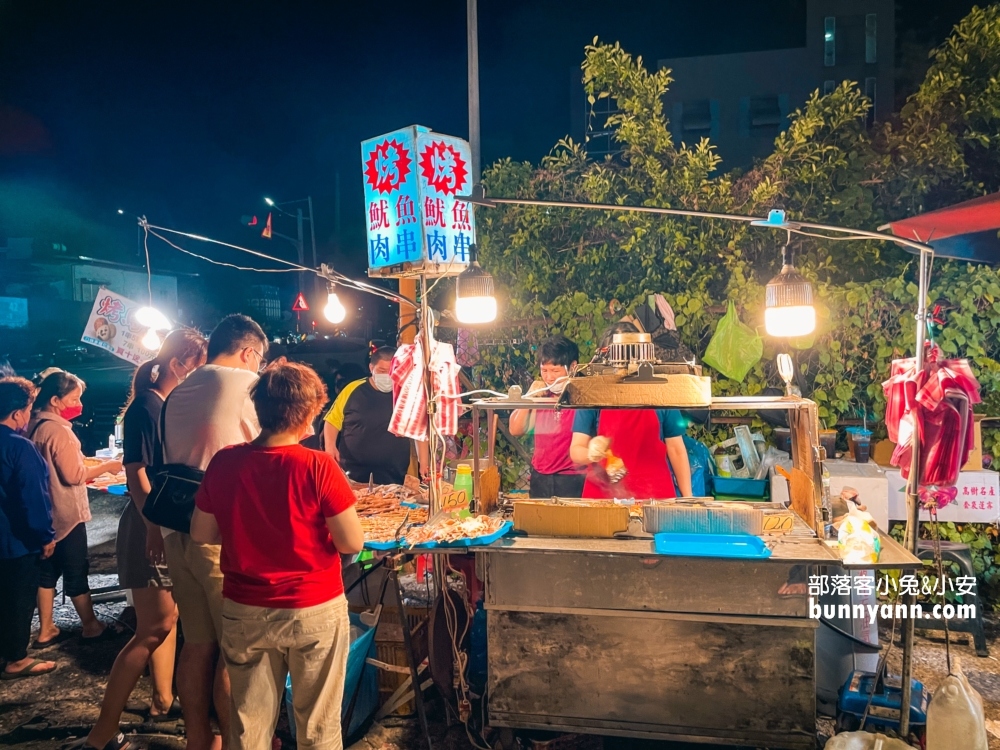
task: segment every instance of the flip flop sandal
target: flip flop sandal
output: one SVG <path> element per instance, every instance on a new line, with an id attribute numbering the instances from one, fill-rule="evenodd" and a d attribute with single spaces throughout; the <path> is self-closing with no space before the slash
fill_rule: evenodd
<path id="1" fill-rule="evenodd" d="M 60 750 L 126 750 L 132 745 L 131 741 L 127 739 L 123 733 L 120 732 L 102 748 L 97 748 L 89 744 L 85 738 L 84 738 L 62 745 Z"/>
<path id="2" fill-rule="evenodd" d="M 145 723 L 153 724 L 157 723 L 173 721 L 182 717 L 181 705 L 178 698 L 174 697 L 173 701 L 170 706 L 167 712 L 156 714 L 151 713 L 151 707 L 147 714 Z"/>
<path id="3" fill-rule="evenodd" d="M 57 670 L 57 665 L 40 671 L 32 671 L 35 666 L 46 663 L 46 660 L 34 659 L 31 663 L 24 668 L 16 672 L 11 672 L 3 671 L 0 675 L 0 679 L 7 681 L 22 679 L 48 674 Z"/>
<path id="4" fill-rule="evenodd" d="M 100 643 L 114 637 L 116 634 L 110 626 L 105 626 L 104 630 L 99 635 L 90 637 L 82 636 L 80 640 L 85 644 L 91 644 Z"/>
<path id="5" fill-rule="evenodd" d="M 31 648 L 37 650 L 45 649 L 58 644 L 69 640 L 75 637 L 75 633 L 67 631 L 61 631 L 58 635 L 46 641 L 36 640 L 31 644 Z"/>

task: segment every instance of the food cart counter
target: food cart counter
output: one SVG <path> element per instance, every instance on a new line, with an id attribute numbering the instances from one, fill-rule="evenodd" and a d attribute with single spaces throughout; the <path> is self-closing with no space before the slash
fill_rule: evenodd
<path id="1" fill-rule="evenodd" d="M 478 552 L 485 583 L 489 670 L 489 719 L 496 726 L 784 748 L 814 748 L 816 743 L 817 661 L 817 621 L 809 616 L 807 576 L 844 569 L 835 548 L 813 536 L 794 534 L 773 542 L 771 557 L 760 560 L 655 555 L 651 539 L 506 538 Z M 922 563 L 885 535 L 880 563 L 865 568 L 915 569 Z"/>

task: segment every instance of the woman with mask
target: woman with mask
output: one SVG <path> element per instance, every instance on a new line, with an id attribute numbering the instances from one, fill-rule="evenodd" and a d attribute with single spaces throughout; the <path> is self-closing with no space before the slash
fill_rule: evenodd
<path id="1" fill-rule="evenodd" d="M 56 582 L 62 576 L 65 595 L 70 597 L 82 623 L 84 641 L 104 635 L 105 625 L 98 620 L 93 609 L 88 579 L 89 566 L 86 524 L 91 518 L 86 483 L 106 473 L 121 472 L 122 462 L 111 459 L 92 467 L 86 465 L 79 440 L 73 432 L 71 422 L 83 413 L 81 399 L 85 386 L 82 380 L 67 372 L 57 371 L 49 374 L 42 380 L 35 401 L 32 420 L 28 427 L 28 436 L 35 444 L 48 466 L 56 546 L 53 555 L 41 561 L 38 595 L 40 630 L 34 647 L 42 648 L 61 640 L 62 634 L 52 621 Z"/>
<path id="2" fill-rule="evenodd" d="M 324 449 L 337 461 L 349 478 L 357 482 L 367 483 L 371 477 L 376 484 L 401 484 L 409 468 L 411 451 L 410 440 L 393 435 L 388 429 L 393 409 L 393 382 L 389 373 L 395 350 L 391 347 L 381 347 L 372 354 L 369 366 L 371 377 L 351 382 L 343 388 L 325 418 L 324 429 Z"/>
<path id="3" fill-rule="evenodd" d="M 119 747 L 119 721 L 127 702 L 148 663 L 152 685 L 149 719 L 180 714 L 173 693 L 177 611 L 165 562 L 163 537 L 160 528 L 146 521 L 141 511 L 151 490 L 147 469 L 156 463 L 156 444 L 161 411 L 166 397 L 196 369 L 206 362 L 207 340 L 194 329 L 177 329 L 166 336 L 156 357 L 140 366 L 134 374 L 132 388 L 123 416 L 123 460 L 131 499 L 120 517 L 116 546 L 119 582 L 122 587 L 131 590 L 136 614 L 135 633 L 116 658 L 109 677 L 98 721 L 80 747 L 96 748 Z"/>
<path id="4" fill-rule="evenodd" d="M 530 496 L 539 498 L 558 497 L 578 498 L 582 496 L 585 474 L 574 463 L 570 456 L 574 420 L 572 411 L 545 409 L 534 410 L 520 409 L 512 412 L 509 424 L 510 432 L 516 436 L 534 433 L 534 445 L 530 483 Z M 560 397 L 570 376 L 575 372 L 579 357 L 579 350 L 576 344 L 565 336 L 558 335 L 547 339 L 539 346 L 537 356 L 541 380 L 533 382 L 529 391 L 537 396 Z"/>

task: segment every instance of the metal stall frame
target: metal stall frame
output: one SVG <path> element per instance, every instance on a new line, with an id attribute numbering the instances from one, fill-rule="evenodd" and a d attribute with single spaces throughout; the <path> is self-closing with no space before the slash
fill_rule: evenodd
<path id="1" fill-rule="evenodd" d="M 884 533 L 880 563 L 846 567 L 830 544 L 817 537 L 814 522 L 798 518 L 794 532 L 773 542 L 771 558 L 759 560 L 656 556 L 651 540 L 508 537 L 475 552 L 485 585 L 489 663 L 488 717 L 493 726 L 805 750 L 816 748 L 817 688 L 820 676 L 817 642 L 819 624 L 804 593 L 788 594 L 786 585 L 826 571 L 837 573 L 851 568 L 914 569 L 922 563 Z M 806 398 L 713 398 L 712 410 L 790 409 L 794 466 L 813 477 L 813 502 L 821 502 L 823 452 L 818 443 L 817 407 Z M 475 427 L 479 412 L 519 408 L 601 408 L 498 399 L 473 404 Z"/>

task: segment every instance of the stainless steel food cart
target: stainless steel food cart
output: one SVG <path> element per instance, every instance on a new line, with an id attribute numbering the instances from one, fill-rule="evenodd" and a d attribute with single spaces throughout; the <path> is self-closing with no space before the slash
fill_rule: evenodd
<path id="1" fill-rule="evenodd" d="M 818 538 L 806 519 L 800 519 L 794 532 L 774 541 L 770 558 L 758 560 L 658 556 L 650 539 L 508 538 L 479 551 L 487 609 L 489 721 L 496 726 L 809 750 L 816 747 L 817 620 L 810 618 L 808 594 L 789 586 L 810 576 L 844 568 L 834 545 Z M 804 399 L 713 399 L 715 410 L 788 409 L 793 438 L 793 463 L 814 478 L 814 491 L 821 492 L 822 458 L 814 403 Z M 880 562 L 863 568 L 911 569 L 922 563 L 885 534 Z M 550 405 L 499 400 L 475 403 L 473 412 L 517 408 L 554 408 Z"/>

